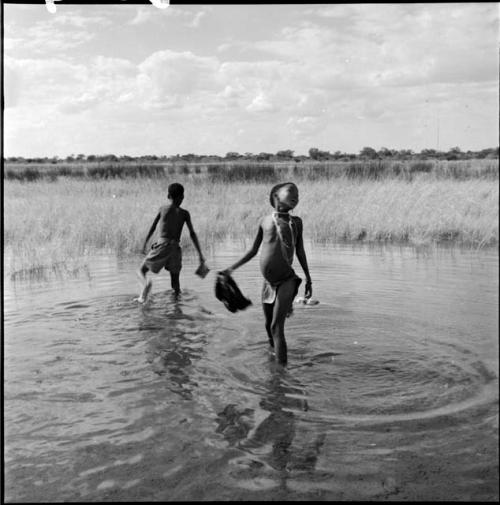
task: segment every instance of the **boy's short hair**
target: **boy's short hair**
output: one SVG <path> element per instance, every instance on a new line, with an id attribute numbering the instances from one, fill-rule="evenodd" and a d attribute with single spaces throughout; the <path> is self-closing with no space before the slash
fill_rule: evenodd
<path id="1" fill-rule="evenodd" d="M 181 184 L 177 183 L 173 183 L 168 186 L 168 197 L 172 199 L 175 199 L 180 198 L 184 196 L 184 188 Z"/>
<path id="2" fill-rule="evenodd" d="M 297 187 L 293 182 L 287 182 L 285 183 L 281 183 L 274 186 L 271 190 L 269 197 L 270 203 L 274 209 L 275 205 L 274 194 L 280 189 L 285 186 L 290 185 Z"/>

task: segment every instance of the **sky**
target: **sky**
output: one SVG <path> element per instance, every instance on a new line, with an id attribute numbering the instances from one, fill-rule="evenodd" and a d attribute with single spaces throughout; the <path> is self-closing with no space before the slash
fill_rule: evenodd
<path id="1" fill-rule="evenodd" d="M 427 148 L 445 150 L 457 146 L 466 151 L 499 146 L 499 3 L 490 3 L 218 5 L 174 5 L 161 9 L 152 5 L 71 5 L 60 1 L 54 14 L 43 5 L 4 4 L 4 156 L 64 156 L 81 154 L 149 155 L 255 153 L 292 149 L 297 156 L 312 149 L 358 153 L 363 147 L 422 150 Z"/>

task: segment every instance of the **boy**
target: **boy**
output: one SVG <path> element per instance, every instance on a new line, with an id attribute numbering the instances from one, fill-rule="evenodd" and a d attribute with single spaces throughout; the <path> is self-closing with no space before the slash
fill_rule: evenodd
<path id="1" fill-rule="evenodd" d="M 301 280 L 295 273 L 291 265 L 295 252 L 306 277 L 305 296 L 308 300 L 312 295 L 312 283 L 303 244 L 303 226 L 301 218 L 288 214 L 299 202 L 297 186 L 293 183 L 283 183 L 273 187 L 270 194 L 270 202 L 275 210 L 272 214 L 262 218 L 253 246 L 243 257 L 223 273 L 231 274 L 233 270 L 244 264 L 256 255 L 261 244 L 263 245 L 260 257 L 260 268 L 264 278 L 264 284 L 262 294 L 263 307 L 265 318 L 265 326 L 270 345 L 274 348 L 279 363 L 284 365 L 287 361 L 287 348 L 284 331 L 285 318 L 291 313 L 293 301 L 298 291 Z"/>
<path id="2" fill-rule="evenodd" d="M 182 265 L 182 254 L 179 242 L 184 223 L 188 226 L 191 239 L 198 252 L 201 266 L 206 262 L 202 254 L 196 233 L 193 228 L 189 212 L 179 207 L 184 198 L 184 187 L 178 183 L 168 185 L 168 197 L 170 205 L 161 206 L 158 213 L 144 242 L 143 253 L 145 254 L 147 242 L 151 237 L 157 225 L 159 230 L 159 239 L 151 245 L 151 249 L 142 263 L 138 273 L 143 289 L 137 301 L 141 303 L 145 303 L 152 286 L 152 281 L 146 279 L 146 275 L 149 270 L 157 274 L 163 267 L 170 272 L 171 285 L 177 297 L 180 292 L 180 285 L 179 278 Z"/>

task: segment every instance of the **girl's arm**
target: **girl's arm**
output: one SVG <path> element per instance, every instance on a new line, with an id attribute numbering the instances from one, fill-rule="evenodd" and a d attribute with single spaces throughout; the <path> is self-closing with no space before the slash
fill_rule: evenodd
<path id="1" fill-rule="evenodd" d="M 296 245 L 296 253 L 297 257 L 306 277 L 305 294 L 306 299 L 312 297 L 312 283 L 308 267 L 308 265 L 303 243 L 303 226 L 301 218 L 297 218 L 298 229 Z"/>
<path id="2" fill-rule="evenodd" d="M 223 271 L 224 273 L 231 274 L 234 270 L 247 262 L 254 257 L 257 253 L 261 244 L 263 236 L 262 226 L 259 224 L 259 229 L 253 244 L 250 250 L 239 260 L 235 263 L 229 268 Z"/>

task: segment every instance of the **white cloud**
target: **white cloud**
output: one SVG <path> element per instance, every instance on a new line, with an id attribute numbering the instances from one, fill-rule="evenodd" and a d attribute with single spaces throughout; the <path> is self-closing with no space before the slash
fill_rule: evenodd
<path id="1" fill-rule="evenodd" d="M 259 92 L 253 99 L 251 103 L 246 107 L 246 110 L 253 113 L 268 112 L 275 110 L 275 108 L 271 102 L 269 97 L 263 92 Z"/>
<path id="2" fill-rule="evenodd" d="M 12 141 L 36 137 L 36 126 L 60 131 L 68 141 L 81 143 L 68 149 L 85 152 L 84 144 L 101 145 L 107 153 L 121 146 L 159 146 L 156 151 L 193 151 L 192 138 L 199 139 L 198 148 L 207 150 L 273 151 L 273 145 L 305 153 L 311 145 L 324 149 L 356 150 L 357 145 L 418 148 L 434 145 L 436 116 L 440 114 L 442 129 L 453 139 L 453 124 L 458 133 L 452 145 L 498 142 L 498 10 L 491 5 L 389 4 L 383 6 L 345 5 L 282 7 L 288 15 L 271 21 L 261 16 L 256 5 L 254 21 L 221 16 L 222 7 L 157 9 L 152 6 L 114 10 L 59 9 L 56 15 L 21 26 L 11 20 L 5 25 L 5 63 L 6 131 L 12 151 Z M 102 138 L 97 138 L 91 127 L 102 124 Z M 169 144 L 163 148 L 162 136 L 167 131 Z M 141 144 L 146 131 L 152 134 Z"/>
<path id="3" fill-rule="evenodd" d="M 155 52 L 141 63 L 138 68 L 144 82 L 148 84 L 149 91 L 159 98 L 170 94 L 187 95 L 200 90 L 214 89 L 218 87 L 217 74 L 219 63 L 217 58 L 198 56 L 188 51 L 182 52 L 177 52 L 169 50 Z"/>
<path id="4" fill-rule="evenodd" d="M 151 21 L 155 15 L 157 17 L 157 13 L 153 11 L 149 8 L 145 6 L 137 8 L 135 16 L 127 23 L 130 25 L 139 25 L 144 24 Z"/>
<path id="5" fill-rule="evenodd" d="M 189 24 L 188 22 L 188 26 L 192 28 L 198 28 L 200 25 L 202 19 L 206 16 L 207 12 L 203 10 L 202 10 L 198 12 L 197 12 L 193 18 Z"/>

